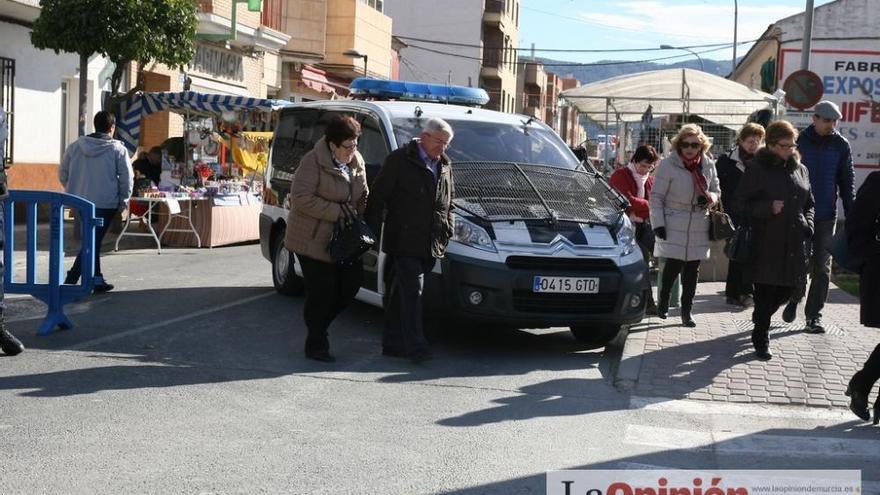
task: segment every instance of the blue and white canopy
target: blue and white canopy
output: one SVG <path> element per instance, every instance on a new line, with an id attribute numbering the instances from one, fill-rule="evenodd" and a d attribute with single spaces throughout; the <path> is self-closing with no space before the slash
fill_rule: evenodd
<path id="1" fill-rule="evenodd" d="M 177 92 L 138 93 L 122 104 L 121 117 L 117 123 L 117 137 L 122 140 L 131 153 L 135 151 L 139 142 L 141 122 L 142 117 L 157 112 L 168 110 L 177 113 L 186 113 L 197 116 L 216 116 L 226 111 L 247 110 L 256 110 L 268 112 L 294 104 L 287 101 L 218 94 L 207 94 L 190 91 Z"/>

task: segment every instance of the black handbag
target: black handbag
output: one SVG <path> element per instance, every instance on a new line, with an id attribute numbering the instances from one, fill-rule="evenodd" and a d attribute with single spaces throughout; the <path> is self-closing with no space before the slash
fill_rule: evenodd
<path id="1" fill-rule="evenodd" d="M 336 263 L 349 263 L 356 262 L 362 255 L 376 244 L 375 236 L 368 224 L 356 216 L 351 210 L 347 202 L 342 205 L 344 216 L 336 222 L 331 240 L 328 246 L 328 250 L 331 260 Z M 348 198 L 351 199 L 351 193 Z"/>
<path id="2" fill-rule="evenodd" d="M 725 246 L 724 251 L 725 255 L 731 260 L 738 263 L 746 263 L 750 262 L 754 254 L 754 247 L 753 232 L 750 225 L 745 224 L 737 227 Z"/>
<path id="3" fill-rule="evenodd" d="M 731 238 L 734 234 L 736 229 L 730 216 L 724 212 L 723 205 L 719 200 L 718 207 L 710 209 L 709 212 L 710 225 L 709 236 L 710 240 L 715 241 L 725 240 Z"/>

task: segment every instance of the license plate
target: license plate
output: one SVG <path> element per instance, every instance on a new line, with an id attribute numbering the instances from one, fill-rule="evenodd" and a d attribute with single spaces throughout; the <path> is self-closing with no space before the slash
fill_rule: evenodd
<path id="1" fill-rule="evenodd" d="M 599 278 L 558 277 L 535 276 L 533 282 L 533 292 L 538 293 L 586 293 L 591 294 L 598 293 L 599 289 Z"/>

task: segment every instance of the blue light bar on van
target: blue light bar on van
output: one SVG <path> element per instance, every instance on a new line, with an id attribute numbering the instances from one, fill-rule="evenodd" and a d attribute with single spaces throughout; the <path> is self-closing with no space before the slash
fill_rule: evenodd
<path id="1" fill-rule="evenodd" d="M 480 88 L 406 81 L 398 81 L 363 78 L 356 78 L 350 85 L 350 94 L 357 98 L 374 98 L 382 100 L 392 99 L 396 100 L 446 103 L 466 105 L 484 105 L 489 102 L 489 97 L 486 91 Z"/>

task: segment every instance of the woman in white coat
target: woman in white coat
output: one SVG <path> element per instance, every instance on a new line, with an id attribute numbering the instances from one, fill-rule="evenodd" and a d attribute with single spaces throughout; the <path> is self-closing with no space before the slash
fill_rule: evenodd
<path id="1" fill-rule="evenodd" d="M 696 327 L 692 315 L 692 306 L 699 274 L 700 261 L 709 258 L 710 250 L 708 209 L 720 200 L 720 189 L 714 162 L 706 154 L 710 147 L 709 141 L 697 124 L 686 124 L 672 141 L 673 153 L 661 161 L 656 173 L 650 201 L 650 217 L 656 239 L 654 254 L 658 257 L 666 258 L 658 300 L 658 316 L 663 319 L 667 318 L 671 285 L 676 277 L 681 273 L 682 287 L 681 320 L 685 327 Z"/>

